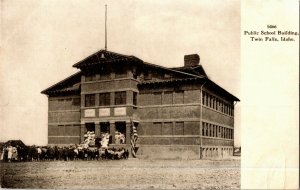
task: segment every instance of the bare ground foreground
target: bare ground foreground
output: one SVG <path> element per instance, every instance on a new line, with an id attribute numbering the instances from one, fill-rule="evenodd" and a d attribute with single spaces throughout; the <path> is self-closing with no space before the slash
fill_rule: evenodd
<path id="1" fill-rule="evenodd" d="M 231 157 L 223 160 L 148 160 L 144 159 L 112 160 L 107 161 L 103 160 L 95 161 L 53 161 L 31 162 L 1 163 L 1 188 L 26 188 L 69 189 L 240 189 L 240 157 Z"/>

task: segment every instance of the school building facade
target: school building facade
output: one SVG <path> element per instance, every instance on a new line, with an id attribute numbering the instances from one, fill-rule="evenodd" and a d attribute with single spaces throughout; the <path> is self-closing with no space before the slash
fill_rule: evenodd
<path id="1" fill-rule="evenodd" d="M 223 157 L 227 155 L 233 155 L 234 137 L 234 105 L 239 99 L 209 79 L 200 63 L 200 56 L 196 54 L 184 56 L 184 67 L 169 68 L 145 62 L 137 57 L 120 54 L 104 50 L 100 50 L 72 66 L 81 70 L 80 71 L 46 89 L 42 93 L 48 95 L 48 144 L 64 146 L 81 143 L 87 131 L 94 131 L 97 137 L 106 132 L 111 135 L 111 147 L 121 146 L 130 147 L 130 135 L 131 125 L 134 124 L 137 128 L 139 138 L 137 142 L 139 148 L 137 154 L 146 157 L 175 158 L 199 159 L 211 157 Z M 124 145 L 116 141 L 115 136 L 116 132 L 125 135 Z"/>

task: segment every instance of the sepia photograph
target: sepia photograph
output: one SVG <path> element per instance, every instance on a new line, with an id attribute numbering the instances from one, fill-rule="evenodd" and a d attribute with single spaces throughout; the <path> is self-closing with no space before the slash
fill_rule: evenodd
<path id="1" fill-rule="evenodd" d="M 1 164 L 0 171 L 1 189 L 32 189 L 241 189 L 242 162 L 251 157 L 243 158 L 241 148 L 243 138 L 241 127 L 243 121 L 241 115 L 242 106 L 247 111 L 249 101 L 243 104 L 242 81 L 242 38 L 253 40 L 260 37 L 249 29 L 242 31 L 242 3 L 238 0 L 212 1 L 204 0 L 172 1 L 128 0 L 115 1 L 103 0 L 71 1 L 47 0 L 37 1 L 1 0 L 1 36 L 0 95 L 1 99 L 0 112 L 0 146 Z M 296 37 L 283 37 L 292 43 L 298 39 L 299 32 L 294 32 Z M 270 23 L 269 28 L 278 27 L 274 23 Z M 266 31 L 269 42 L 272 33 Z M 246 6 L 251 6 L 250 0 Z M 286 35 L 291 33 L 280 33 Z"/>

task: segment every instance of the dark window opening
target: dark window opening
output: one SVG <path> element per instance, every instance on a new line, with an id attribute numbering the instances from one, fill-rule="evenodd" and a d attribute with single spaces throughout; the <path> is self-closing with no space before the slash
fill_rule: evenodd
<path id="1" fill-rule="evenodd" d="M 110 105 L 110 93 L 100 93 L 99 98 L 99 105 L 101 106 L 105 106 Z"/>
<path id="2" fill-rule="evenodd" d="M 90 107 L 95 106 L 95 94 L 89 94 L 85 95 L 85 107 Z"/>
<path id="3" fill-rule="evenodd" d="M 133 92 L 133 105 L 135 105 L 136 107 L 137 103 L 137 92 Z"/>
<path id="4" fill-rule="evenodd" d="M 126 104 L 126 91 L 121 91 L 123 92 L 115 92 L 115 105 L 122 105 Z"/>

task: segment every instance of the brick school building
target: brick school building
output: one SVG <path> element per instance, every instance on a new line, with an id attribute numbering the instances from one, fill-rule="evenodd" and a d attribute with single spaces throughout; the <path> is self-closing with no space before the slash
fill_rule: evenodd
<path id="1" fill-rule="evenodd" d="M 74 65 L 80 71 L 46 89 L 42 93 L 48 95 L 48 144 L 65 146 L 82 142 L 87 131 L 93 131 L 97 137 L 107 133 L 111 135 L 110 146 L 115 147 L 125 146 L 130 148 L 130 132 L 132 123 L 136 126 L 139 137 L 137 143 L 139 148 L 136 154 L 147 157 L 174 158 L 200 159 L 210 157 L 222 157 L 233 154 L 234 138 L 234 105 L 239 99 L 209 79 L 200 63 L 200 56 L 196 54 L 184 56 L 184 63 L 183 67 L 169 68 L 145 62 L 137 57 L 120 54 L 104 50 L 100 50 Z M 117 137 L 121 135 L 126 140 L 120 141 Z"/>

